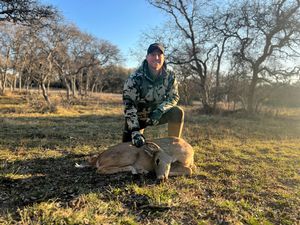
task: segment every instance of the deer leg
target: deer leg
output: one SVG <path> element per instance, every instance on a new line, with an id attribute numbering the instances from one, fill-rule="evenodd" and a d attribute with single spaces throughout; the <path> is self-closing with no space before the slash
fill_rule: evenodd
<path id="1" fill-rule="evenodd" d="M 142 168 L 136 168 L 138 173 L 141 174 L 148 174 L 149 172 L 149 171 Z"/>
<path id="2" fill-rule="evenodd" d="M 112 167 L 98 168 L 97 171 L 98 173 L 103 174 L 112 174 L 122 172 L 131 172 L 132 174 L 136 174 L 138 173 L 136 169 L 132 166 L 125 166 L 121 167 Z"/>
<path id="3" fill-rule="evenodd" d="M 171 164 L 171 168 L 170 171 L 169 176 L 175 176 L 188 175 L 188 176 L 192 175 L 192 170 L 191 168 L 178 163 L 173 163 L 175 164 Z"/>

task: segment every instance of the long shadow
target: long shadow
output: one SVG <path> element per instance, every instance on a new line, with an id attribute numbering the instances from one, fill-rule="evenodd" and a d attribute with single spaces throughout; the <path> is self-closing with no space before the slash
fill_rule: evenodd
<path id="1" fill-rule="evenodd" d="M 122 115 L 101 116 L 95 115 L 83 115 L 76 117 L 17 117 L 8 117 L 0 118 L 0 149 L 11 150 L 8 153 L 0 154 L 0 215 L 12 214 L 13 218 L 18 220 L 18 216 L 17 209 L 32 205 L 35 203 L 43 202 L 51 200 L 56 201 L 60 201 L 62 205 L 69 206 L 70 202 L 80 195 L 95 192 L 101 193 L 101 196 L 110 200 L 115 197 L 111 194 L 112 189 L 117 188 L 123 189 L 127 184 L 134 183 L 141 186 L 156 183 L 155 177 L 152 173 L 146 176 L 134 176 L 127 173 L 123 173 L 112 175 L 100 175 L 92 168 L 79 169 L 74 167 L 75 163 L 84 160 L 85 156 L 96 150 L 103 150 L 108 146 L 121 142 L 121 138 L 124 119 Z M 129 207 L 139 204 L 144 204 L 147 200 L 145 196 L 138 196 L 130 192 L 128 198 L 124 198 L 123 204 Z M 36 149 L 41 151 L 34 159 L 22 159 L 22 155 L 31 154 L 31 150 L 36 155 Z M 61 157 L 50 157 L 46 154 L 48 150 L 60 152 Z M 8 161 L 5 157 L 17 156 L 18 160 L 12 161 Z M 82 149 L 78 152 L 82 145 L 86 147 Z M 86 148 L 88 152 L 84 152 Z"/>
<path id="2" fill-rule="evenodd" d="M 72 200 L 80 195 L 93 192 L 99 192 L 105 201 L 114 198 L 111 194 L 112 189 L 117 188 L 123 189 L 127 184 L 134 183 L 140 186 L 152 184 L 156 183 L 154 174 L 150 174 L 145 176 L 137 175 L 132 175 L 128 173 L 122 173 L 111 175 L 103 175 L 97 174 L 95 169 L 91 168 L 74 168 L 75 163 L 84 160 L 85 155 L 69 154 L 63 157 L 53 158 L 40 158 L 28 160 L 16 161 L 11 163 L 7 163 L 3 166 L 2 173 L 9 174 L 9 171 L 16 171 L 14 175 L 9 176 L 0 174 L 0 214 L 4 215 L 8 212 L 12 214 L 13 218 L 18 219 L 17 209 L 32 205 L 36 203 L 42 202 L 50 200 L 60 201 L 62 205 L 68 206 Z M 139 196 L 128 196 L 125 201 L 124 204 L 131 208 L 133 204 L 144 204 L 147 199 Z"/>

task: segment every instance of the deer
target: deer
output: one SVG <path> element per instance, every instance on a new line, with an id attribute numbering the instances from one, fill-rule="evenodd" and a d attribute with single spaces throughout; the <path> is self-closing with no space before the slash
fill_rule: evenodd
<path id="1" fill-rule="evenodd" d="M 112 174 L 122 172 L 130 172 L 133 174 L 146 174 L 150 172 L 155 172 L 157 180 L 167 180 L 171 176 L 179 176 L 184 175 L 191 176 L 196 168 L 194 164 L 194 152 L 193 147 L 182 138 L 172 137 L 162 138 L 156 139 L 146 142 L 146 144 L 139 148 L 131 144 L 131 142 L 126 142 L 115 145 L 98 154 L 89 157 L 88 162 L 89 166 L 96 167 L 98 174 Z M 84 167 L 86 166 L 77 164 L 76 167 Z"/>

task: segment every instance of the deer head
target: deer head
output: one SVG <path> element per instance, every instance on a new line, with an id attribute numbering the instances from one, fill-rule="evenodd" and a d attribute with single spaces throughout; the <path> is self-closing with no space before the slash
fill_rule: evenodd
<path id="1" fill-rule="evenodd" d="M 170 170 L 172 161 L 173 161 L 171 156 L 170 156 L 161 148 L 156 144 L 152 142 L 147 142 L 145 145 L 144 150 L 148 155 L 152 157 L 155 171 L 157 179 L 162 180 L 167 180 L 169 175 Z"/>

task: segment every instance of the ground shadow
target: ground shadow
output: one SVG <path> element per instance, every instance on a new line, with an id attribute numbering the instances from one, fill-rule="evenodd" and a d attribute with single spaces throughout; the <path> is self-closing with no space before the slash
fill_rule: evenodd
<path id="1" fill-rule="evenodd" d="M 123 188 L 129 184 L 134 183 L 140 186 L 155 184 L 156 182 L 154 174 L 144 175 L 133 175 L 129 173 L 122 173 L 111 175 L 103 175 L 97 174 L 95 168 L 74 168 L 75 162 L 81 162 L 86 157 L 83 155 L 69 154 L 62 157 L 54 158 L 40 158 L 29 160 L 16 161 L 12 163 L 6 163 L 3 167 L 2 174 L 12 174 L 8 171 L 15 171 L 13 176 L 3 175 L 0 176 L 0 199 L 0 214 L 4 215 L 8 213 L 12 214 L 15 219 L 18 219 L 17 209 L 32 205 L 36 203 L 52 200 L 59 201 L 67 206 L 75 198 L 82 194 L 94 192 L 100 193 L 107 200 L 112 198 L 110 191 L 116 188 Z M 123 203 L 129 207 L 132 205 L 145 204 L 146 198 L 139 196 L 128 196 Z"/>
<path id="2" fill-rule="evenodd" d="M 6 215 L 10 213 L 14 219 L 18 221 L 18 216 L 17 209 L 26 207 L 37 203 L 49 201 L 58 201 L 63 205 L 69 206 L 70 203 L 80 195 L 94 192 L 99 193 L 108 201 L 114 198 L 111 194 L 112 189 L 117 188 L 122 189 L 132 183 L 140 186 L 156 184 L 155 174 L 143 175 L 133 175 L 126 173 L 121 173 L 113 175 L 100 175 L 96 173 L 95 169 L 89 168 L 79 169 L 74 166 L 76 162 L 80 162 L 84 160 L 87 155 L 103 150 L 107 147 L 121 142 L 124 119 L 122 115 L 111 115 L 107 116 L 93 115 L 81 115 L 76 117 L 53 116 L 49 117 L 9 117 L 1 118 L 0 125 L 0 149 L 6 149 L 0 159 L 0 215 Z M 149 203 L 146 195 L 138 195 L 134 193 L 129 193 L 124 198 L 118 199 L 124 206 L 132 208 Z M 13 160 L 7 160 L 7 157 L 13 157 Z"/>

